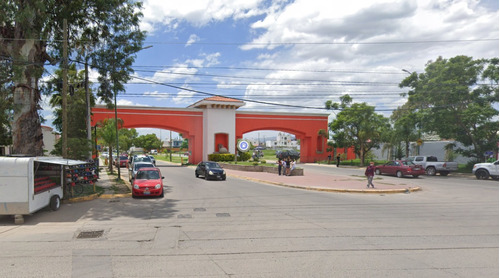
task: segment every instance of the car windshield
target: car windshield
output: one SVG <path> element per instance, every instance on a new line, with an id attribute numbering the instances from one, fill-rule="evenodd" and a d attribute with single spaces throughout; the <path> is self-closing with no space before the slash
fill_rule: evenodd
<path id="1" fill-rule="evenodd" d="M 402 164 L 407 166 L 411 166 L 415 165 L 413 162 L 409 161 L 401 161 Z"/>
<path id="2" fill-rule="evenodd" d="M 120 156 L 120 160 L 128 160 L 128 157 L 126 156 Z"/>
<path id="3" fill-rule="evenodd" d="M 213 168 L 211 169 L 216 168 L 221 168 L 219 164 L 215 162 L 206 162 L 206 168 Z"/>
<path id="4" fill-rule="evenodd" d="M 152 164 L 148 163 L 142 163 L 140 164 L 135 164 L 135 170 L 139 170 L 141 168 L 150 167 L 154 167 Z"/>
<path id="5" fill-rule="evenodd" d="M 159 179 L 159 175 L 160 176 L 158 171 L 139 171 L 137 174 L 137 179 L 150 180 L 154 180 Z"/>
<path id="6" fill-rule="evenodd" d="M 135 158 L 134 162 L 151 162 L 151 159 L 148 157 L 139 157 Z"/>

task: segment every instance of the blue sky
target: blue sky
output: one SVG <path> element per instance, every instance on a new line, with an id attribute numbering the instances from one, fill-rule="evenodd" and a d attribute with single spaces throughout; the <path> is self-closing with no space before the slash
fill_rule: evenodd
<path id="1" fill-rule="evenodd" d="M 153 47 L 140 51 L 134 64 L 135 74 L 142 80 L 132 79 L 125 93 L 118 97 L 118 105 L 138 105 L 164 107 L 186 107 L 207 95 L 151 83 L 152 81 L 212 94 L 296 106 L 293 108 L 275 105 L 265 105 L 249 102 L 240 110 L 287 111 L 313 113 L 331 113 L 321 109 L 327 100 L 338 100 L 342 94 L 350 94 L 356 102 L 365 102 L 376 107 L 377 111 L 387 116 L 405 101 L 397 85 L 407 75 L 401 69 L 422 72 L 426 63 L 439 57 L 449 58 L 458 55 L 467 55 L 476 58 L 499 57 L 498 30 L 499 24 L 498 1 L 453 0 L 434 0 L 404 1 L 370 0 L 337 1 L 317 0 L 167 0 L 145 0 L 141 27 L 149 33 L 144 45 Z M 159 133 L 159 130 L 141 129 L 141 133 Z M 44 104 L 46 117 L 50 121 L 50 110 Z M 169 133 L 162 131 L 162 140 Z"/>

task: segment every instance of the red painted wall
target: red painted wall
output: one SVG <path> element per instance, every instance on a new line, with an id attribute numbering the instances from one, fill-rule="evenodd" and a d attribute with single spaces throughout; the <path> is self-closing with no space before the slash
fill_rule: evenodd
<path id="1" fill-rule="evenodd" d="M 327 159 L 326 144 L 327 139 L 318 135 L 320 129 L 328 130 L 328 115 L 312 114 L 290 114 L 276 113 L 254 112 L 236 112 L 236 135 L 237 139 L 241 139 L 245 133 L 260 130 L 272 130 L 281 131 L 293 134 L 300 140 L 301 152 L 300 162 L 315 162 Z"/>
<path id="2" fill-rule="evenodd" d="M 226 133 L 218 133 L 214 135 L 215 137 L 215 148 L 214 148 L 216 152 L 219 152 L 219 144 L 220 144 L 227 149 L 229 149 L 228 142 L 229 142 L 228 138 L 228 134 Z"/>
<path id="3" fill-rule="evenodd" d="M 193 109 L 177 109 L 173 108 L 166 110 L 165 108 L 143 107 L 118 107 L 118 118 L 123 119 L 123 128 L 157 128 L 171 130 L 182 134 L 183 138 L 189 139 L 189 148 L 191 155 L 188 162 L 194 164 L 202 160 L 202 146 L 203 140 L 202 129 L 203 115 L 202 111 L 197 111 Z M 109 110 L 103 107 L 94 107 L 92 110 L 92 125 L 107 118 L 114 118 L 114 110 Z"/>
<path id="4" fill-rule="evenodd" d="M 301 141 L 301 162 L 315 162 L 327 159 L 328 154 L 326 151 L 326 139 L 317 134 L 320 129 L 328 130 L 328 115 L 324 114 L 294 114 L 255 112 L 240 112 L 236 111 L 236 125 L 235 130 L 236 140 L 241 139 L 244 133 L 260 130 L 272 130 L 281 131 L 293 134 Z M 186 109 L 143 107 L 118 107 L 118 118 L 123 119 L 123 128 L 158 128 L 176 131 L 189 140 L 189 150 L 191 154 L 188 161 L 193 164 L 200 162 L 203 158 L 203 114 L 202 110 L 190 108 Z M 92 126 L 106 118 L 114 118 L 114 110 L 109 110 L 104 107 L 93 107 Z M 215 144 L 221 143 L 227 146 L 228 138 L 216 137 Z"/>

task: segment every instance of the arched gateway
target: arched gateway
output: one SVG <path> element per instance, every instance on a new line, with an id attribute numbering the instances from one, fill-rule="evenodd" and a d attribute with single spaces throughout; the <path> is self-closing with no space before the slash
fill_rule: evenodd
<path id="1" fill-rule="evenodd" d="M 301 152 L 300 162 L 313 162 L 326 159 L 326 138 L 318 134 L 319 130 L 328 130 L 328 114 L 314 114 L 292 113 L 236 111 L 240 107 L 246 104 L 242 101 L 217 96 L 204 99 L 193 104 L 186 108 L 170 108 L 127 106 L 118 106 L 117 110 L 118 118 L 123 119 L 123 128 L 157 128 L 171 130 L 182 134 L 183 138 L 187 138 L 189 142 L 190 157 L 188 162 L 195 164 L 203 160 L 207 160 L 209 154 L 219 151 L 219 147 L 224 147 L 231 153 L 235 153 L 237 140 L 241 139 L 245 133 L 260 130 L 271 130 L 282 131 L 293 134 L 300 140 Z M 92 125 L 107 118 L 115 118 L 114 110 L 109 110 L 103 106 L 92 107 Z"/>

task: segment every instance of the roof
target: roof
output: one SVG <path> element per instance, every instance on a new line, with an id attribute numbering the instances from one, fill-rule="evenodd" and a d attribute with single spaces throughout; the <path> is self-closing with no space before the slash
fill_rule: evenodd
<path id="1" fill-rule="evenodd" d="M 190 108 L 221 108 L 225 109 L 229 108 L 236 109 L 240 107 L 245 105 L 245 102 L 242 101 L 237 99 L 229 98 L 221 96 L 213 96 L 201 100 L 187 107 Z"/>
<path id="2" fill-rule="evenodd" d="M 203 101 L 214 101 L 231 102 L 242 102 L 242 101 L 235 99 L 219 96 L 215 96 L 211 97 L 203 99 Z"/>

